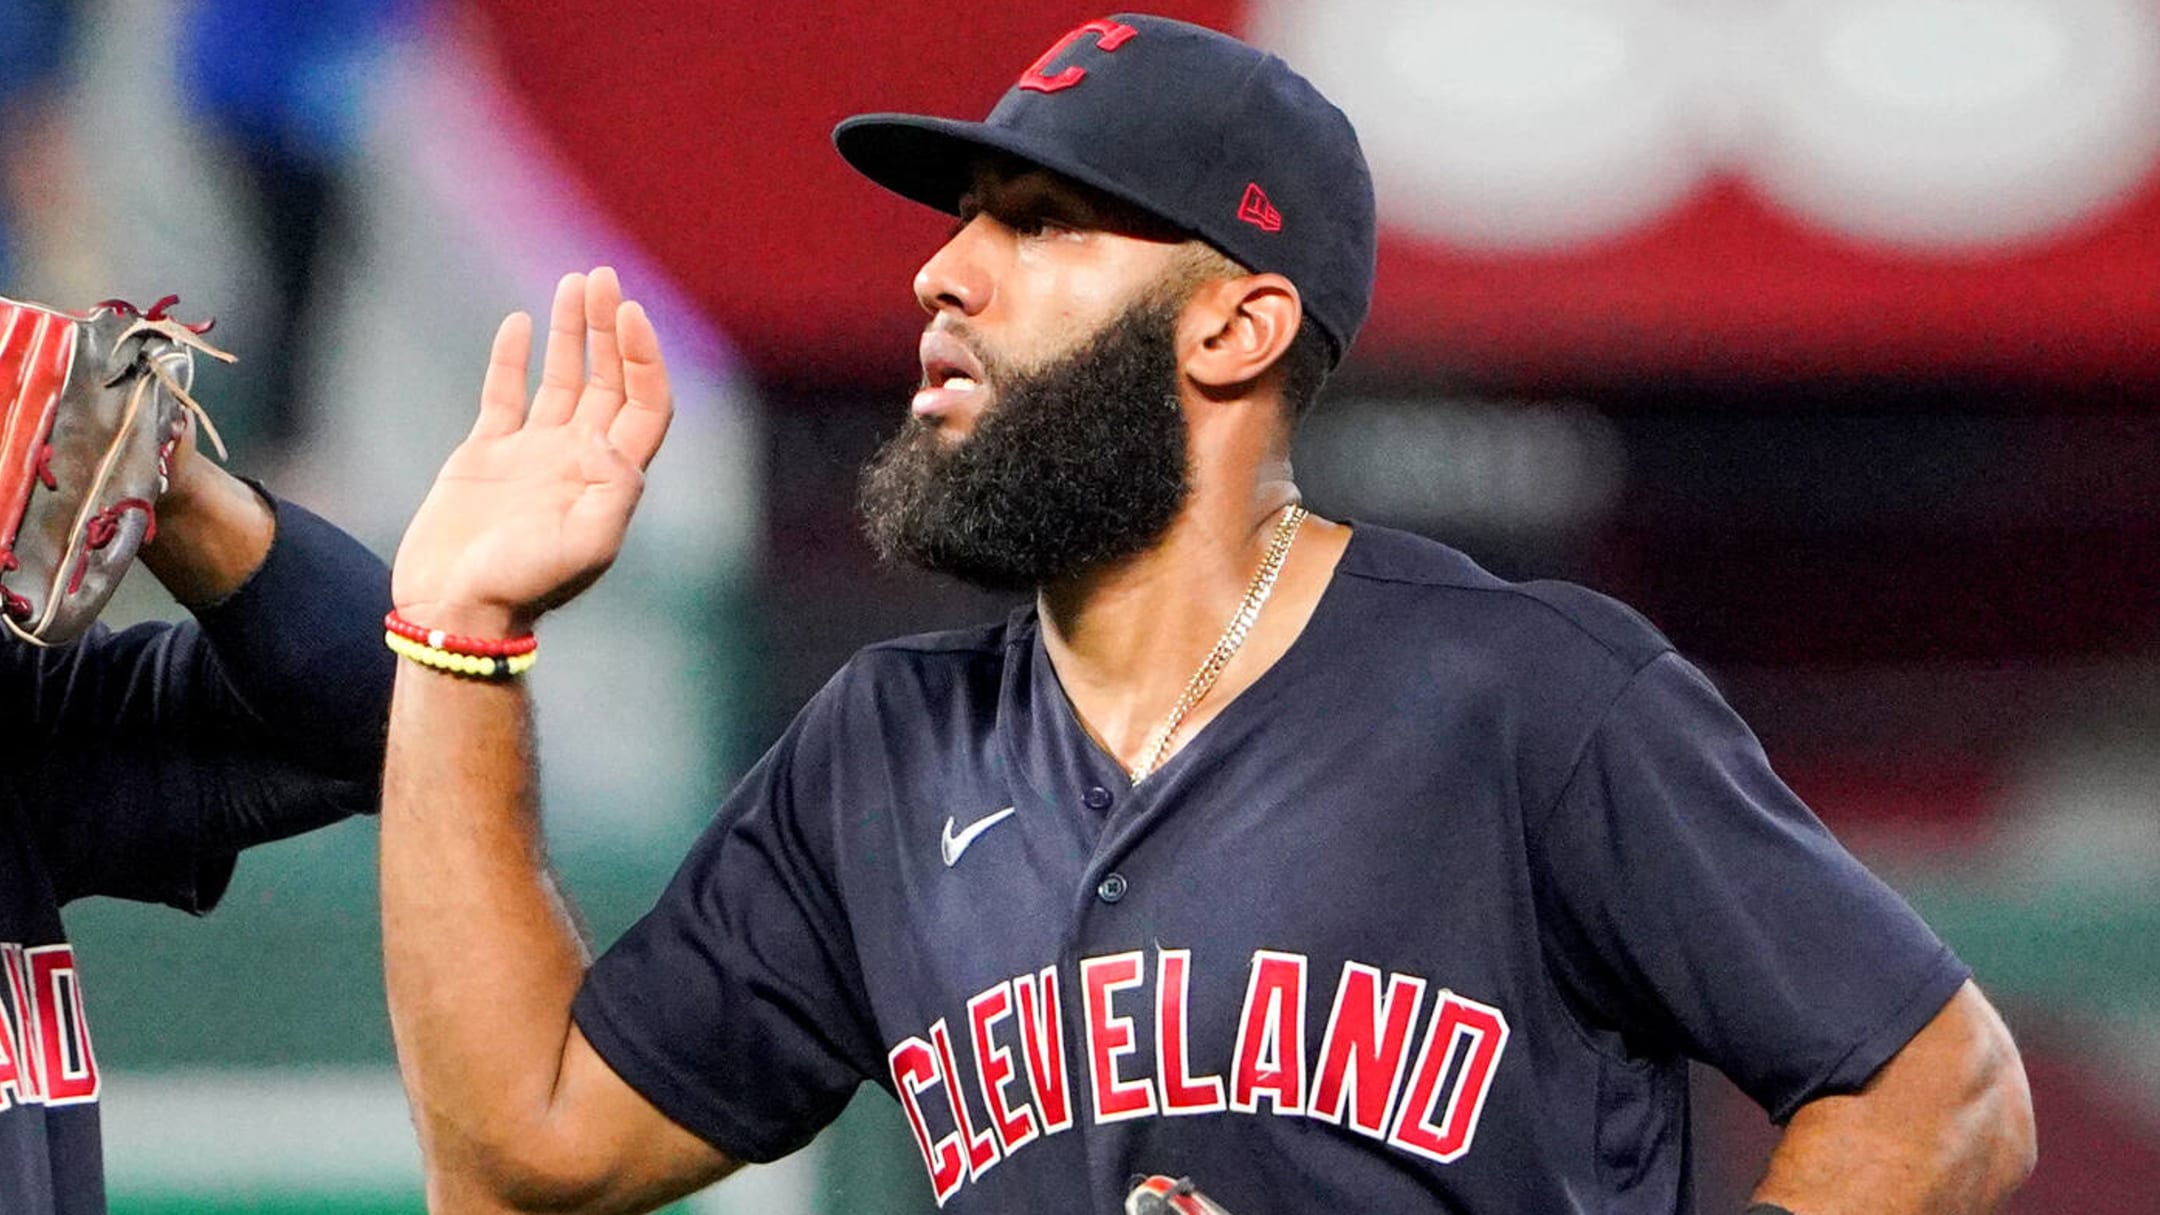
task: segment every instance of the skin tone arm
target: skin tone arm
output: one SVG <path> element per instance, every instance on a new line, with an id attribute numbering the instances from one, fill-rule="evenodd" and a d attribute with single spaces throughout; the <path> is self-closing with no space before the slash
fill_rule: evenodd
<path id="1" fill-rule="evenodd" d="M 571 1022 L 570 1009 L 589 956 L 543 858 L 529 704 L 522 684 L 465 680 L 401 662 L 391 714 L 381 833 L 381 879 L 387 983 L 393 1031 L 427 1166 L 431 1211 L 646 1211 L 724 1175 L 732 1162 L 655 1110 L 600 1059 Z M 393 568 L 393 598 L 406 619 L 461 634 L 500 637 L 526 633 L 540 613 L 573 597 L 611 565 L 672 412 L 668 381 L 655 332 L 639 305 L 623 302 L 612 270 L 564 278 L 552 308 L 543 380 L 528 409 L 524 390 L 531 321 L 515 313 L 497 335 L 474 429 L 449 459 L 405 536 Z"/>
<path id="2" fill-rule="evenodd" d="M 2006 1026 L 1969 981 L 1933 1020 L 1857 1094 L 1817 1099 L 1794 1113 L 1753 1199 L 1780 1205 L 1800 1215 L 1929 1215 L 1991 1212 L 2028 1176 L 2036 1156 L 2034 1124 L 2026 1076 Z"/>
<path id="3" fill-rule="evenodd" d="M 264 561 L 274 536 L 274 518 L 269 506 L 254 490 L 197 452 L 191 430 L 174 448 L 167 491 L 157 502 L 157 537 L 140 551 L 142 561 L 182 606 L 194 607 L 216 602 L 237 590 Z"/>

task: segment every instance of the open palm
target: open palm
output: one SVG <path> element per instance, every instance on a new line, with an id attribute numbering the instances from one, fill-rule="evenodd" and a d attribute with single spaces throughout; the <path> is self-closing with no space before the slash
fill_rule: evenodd
<path id="1" fill-rule="evenodd" d="M 672 416 L 672 398 L 656 332 L 639 304 L 624 301 L 614 271 L 604 268 L 563 278 L 553 300 L 541 384 L 527 408 L 526 389 L 532 325 L 528 315 L 513 312 L 496 334 L 474 428 L 447 460 L 400 544 L 393 572 L 393 599 L 406 618 L 434 627 L 491 634 L 525 631 L 541 612 L 571 599 L 600 576 L 614 560 L 643 487 L 643 471 L 661 444 Z"/>

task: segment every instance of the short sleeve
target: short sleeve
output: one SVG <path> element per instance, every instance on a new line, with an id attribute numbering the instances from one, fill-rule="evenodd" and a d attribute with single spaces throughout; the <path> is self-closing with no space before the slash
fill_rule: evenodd
<path id="1" fill-rule="evenodd" d="M 1532 828 L 1530 843 L 1546 957 L 1578 1012 L 1597 1027 L 1619 1032 L 1637 1052 L 1688 1055 L 1719 1068 L 1780 1122 L 1816 1096 L 1855 1091 L 1935 1015 L 1970 972 L 1901 899 L 1849 854 L 1774 773 L 1754 736 L 1698 670 L 1669 652 L 1639 669 L 1591 736 L 1556 806 Z"/>
<path id="2" fill-rule="evenodd" d="M 572 1011 L 581 1031 L 612 1069 L 667 1116 L 735 1159 L 759 1164 L 792 1153 L 838 1114 L 863 1079 L 877 1074 L 882 1059 L 841 901 L 833 884 L 829 750 L 821 726 L 829 687 L 736 788 L 653 908 L 601 957 L 589 971 Z"/>

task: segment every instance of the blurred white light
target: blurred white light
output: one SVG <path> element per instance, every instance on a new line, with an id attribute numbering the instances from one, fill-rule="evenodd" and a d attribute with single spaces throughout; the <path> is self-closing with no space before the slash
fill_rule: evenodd
<path id="1" fill-rule="evenodd" d="M 1914 246 L 1953 249 L 2013 244 L 2054 233 L 2120 198 L 2144 179 L 2160 137 L 2160 38 L 2153 9 L 2137 0 L 1797 0 L 1780 10 L 1772 44 L 1783 51 L 1762 63 L 1761 126 L 1747 156 L 1755 180 L 1780 203 L 1847 235 Z"/>
<path id="2" fill-rule="evenodd" d="M 1704 159 L 1688 118 L 1693 105 L 1690 40 L 1666 4 L 1531 0 L 1333 0 L 1326 4 L 1262 3 L 1255 12 L 1255 39 L 1282 51 L 1351 116 L 1372 164 L 1385 220 L 1454 244 L 1488 248 L 1542 247 L 1582 242 L 1631 227 L 1669 208 L 1699 180 Z"/>
<path id="3" fill-rule="evenodd" d="M 1624 484 L 1625 456 L 1612 423 L 1586 406 L 1564 402 L 1348 399 L 1329 403 L 1315 413 L 1299 437 L 1299 469 L 1328 508 L 1372 521 L 1445 532 L 1460 529 L 1521 533 L 1556 533 L 1594 524 L 1612 509 Z"/>
<path id="4" fill-rule="evenodd" d="M 1468 0 L 1427 5 L 1387 46 L 1389 67 L 1412 92 L 1439 109 L 1482 113 L 1497 117 L 1565 111 L 1629 85 L 1629 34 L 1613 9 L 1581 9 L 1558 4 L 1505 4 Z"/>
<path id="5" fill-rule="evenodd" d="M 1905 109 L 1965 111 L 2030 97 L 2062 73 L 2070 58 L 2065 30 L 2049 11 L 2024 0 L 1909 0 L 1870 11 L 1847 13 L 1842 26 L 1833 28 L 1824 48 L 1825 65 L 1836 83 L 1860 98 Z"/>
<path id="6" fill-rule="evenodd" d="M 1558 249 L 1620 234 L 1668 211 L 1712 168 L 1745 173 L 1782 206 L 1825 227 L 1860 239 L 1952 253 L 2043 238 L 2102 211 L 2140 185 L 2160 151 L 2160 5 L 2147 0 L 1294 0 L 1256 0 L 1248 33 L 1310 75 L 1356 122 L 1372 165 L 1384 221 L 1444 243 L 1475 249 Z"/>

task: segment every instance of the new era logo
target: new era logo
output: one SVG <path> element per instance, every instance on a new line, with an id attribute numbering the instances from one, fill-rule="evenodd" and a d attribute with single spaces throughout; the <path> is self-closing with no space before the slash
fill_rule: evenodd
<path id="1" fill-rule="evenodd" d="M 1265 192 L 1257 183 L 1249 183 L 1239 206 L 1238 218 L 1267 232 L 1279 232 L 1282 228 L 1282 217 Z"/>

